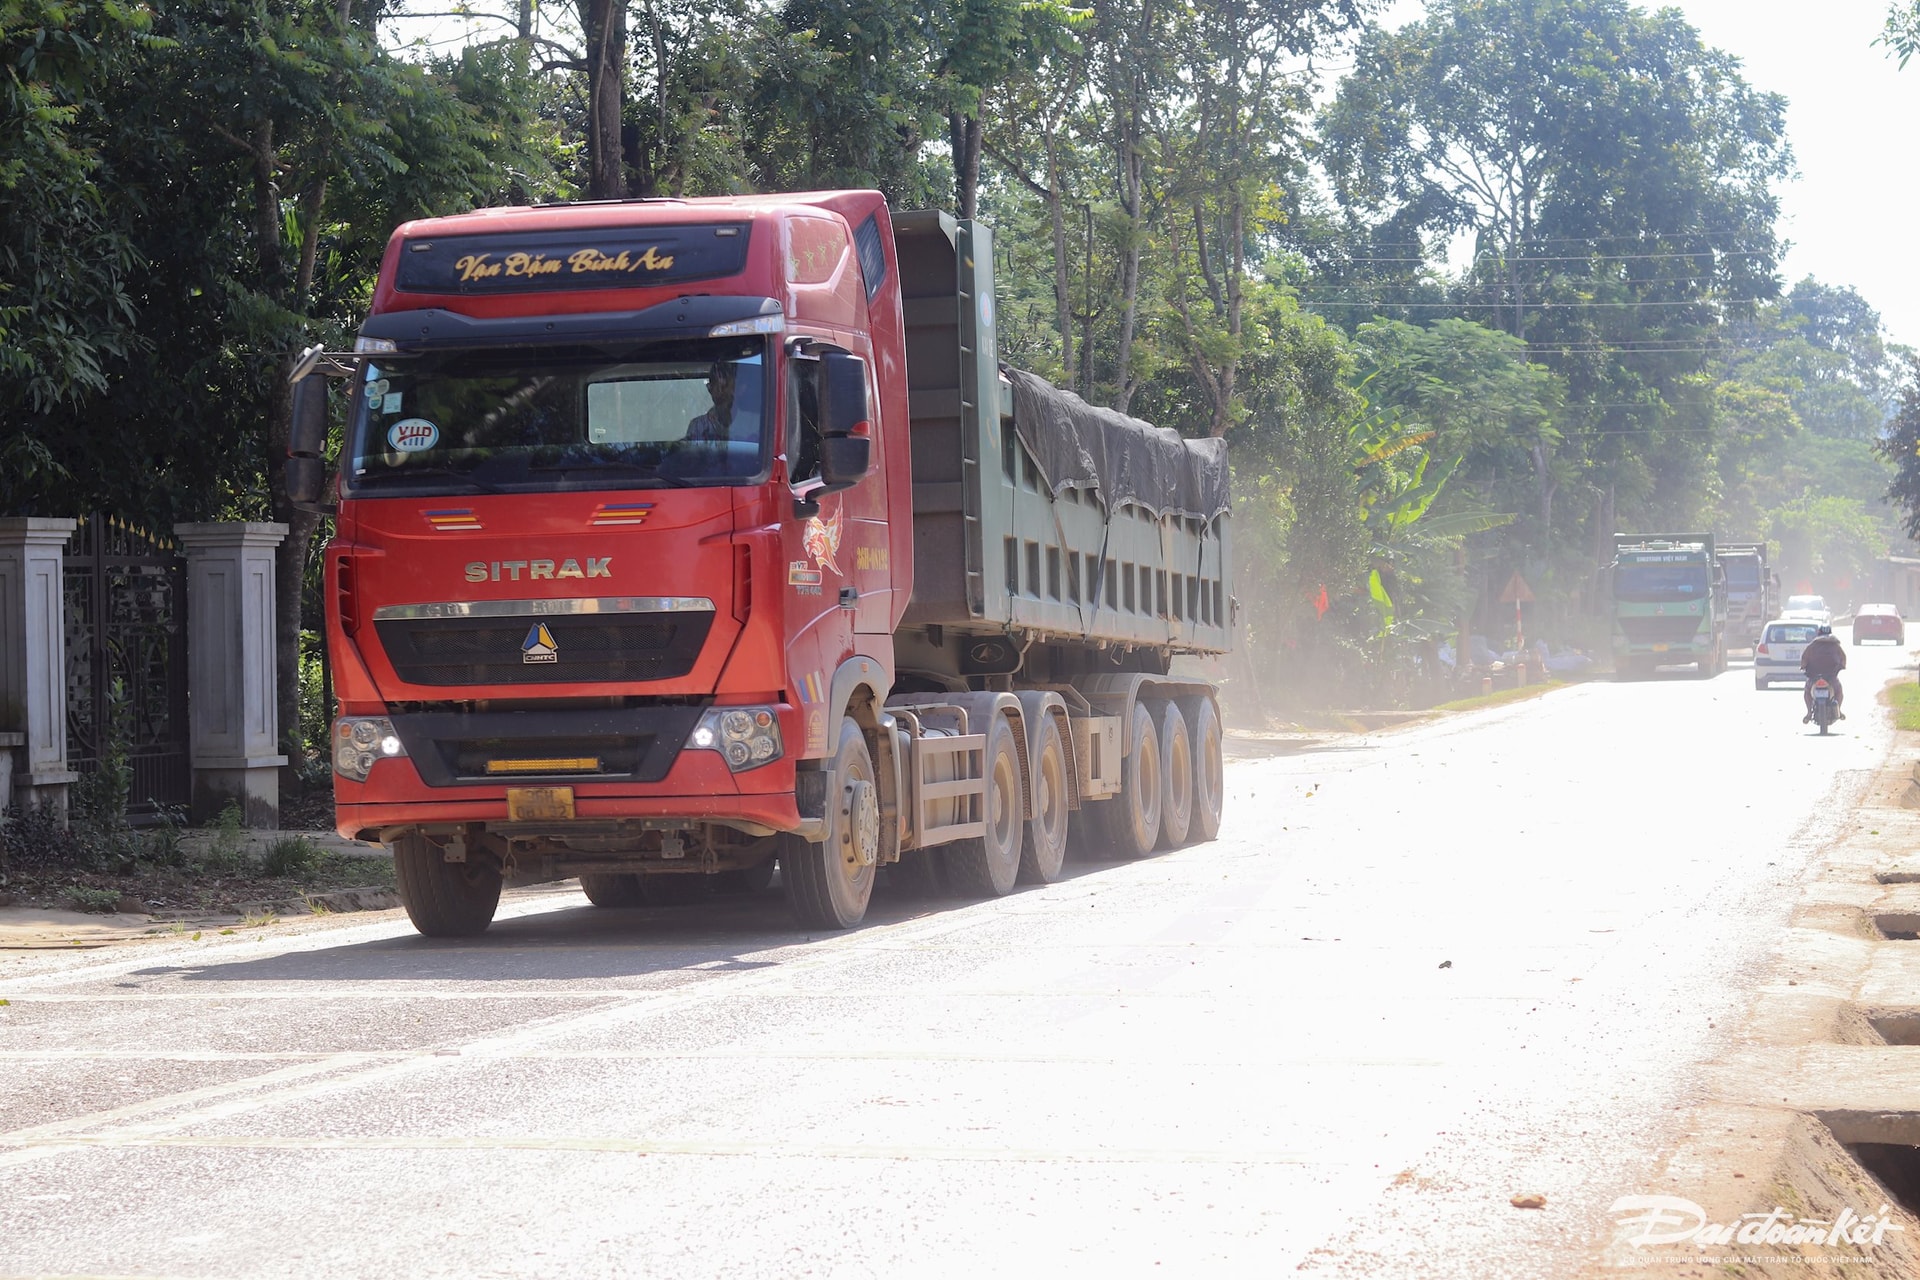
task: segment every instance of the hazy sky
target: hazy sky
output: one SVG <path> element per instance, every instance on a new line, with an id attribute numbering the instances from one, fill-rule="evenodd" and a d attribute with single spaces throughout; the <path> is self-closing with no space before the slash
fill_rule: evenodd
<path id="1" fill-rule="evenodd" d="M 1887 0 L 1829 0 L 1813 5 L 1772 0 L 1680 0 L 1676 4 L 1708 44 L 1741 58 L 1749 84 L 1788 98 L 1787 126 L 1800 177 L 1780 187 L 1783 238 L 1792 244 L 1781 274 L 1788 285 L 1810 274 L 1829 284 L 1852 286 L 1880 312 L 1887 332 L 1896 340 L 1920 348 L 1920 183 L 1910 139 L 1920 108 L 1920 57 L 1903 71 L 1872 41 L 1881 33 Z M 1381 18 L 1390 27 L 1421 16 L 1425 6 L 1416 0 L 1399 0 Z"/>

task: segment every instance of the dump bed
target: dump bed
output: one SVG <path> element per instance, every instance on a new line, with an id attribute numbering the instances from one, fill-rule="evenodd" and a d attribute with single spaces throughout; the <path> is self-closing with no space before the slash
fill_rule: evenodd
<path id="1" fill-rule="evenodd" d="M 932 211 L 897 215 L 895 226 L 906 332 L 914 499 L 915 587 L 902 625 L 1004 635 L 1060 646 L 1124 645 L 1181 652 L 1225 652 L 1230 646 L 1230 521 L 1224 441 L 1184 441 L 1176 433 L 1087 404 L 1034 376 L 1000 368 L 996 357 L 991 236 L 986 226 Z"/>

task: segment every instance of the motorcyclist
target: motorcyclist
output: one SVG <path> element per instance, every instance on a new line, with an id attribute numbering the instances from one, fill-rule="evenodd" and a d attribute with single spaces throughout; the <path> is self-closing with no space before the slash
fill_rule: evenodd
<path id="1" fill-rule="evenodd" d="M 1802 723 L 1810 723 L 1812 719 L 1813 690 L 1816 680 L 1825 679 L 1832 690 L 1837 718 L 1844 720 L 1843 691 L 1838 675 L 1848 664 L 1844 646 L 1833 634 L 1830 626 L 1822 625 L 1817 628 L 1816 637 L 1803 648 L 1800 664 L 1806 678 L 1803 693 L 1806 712 Z"/>

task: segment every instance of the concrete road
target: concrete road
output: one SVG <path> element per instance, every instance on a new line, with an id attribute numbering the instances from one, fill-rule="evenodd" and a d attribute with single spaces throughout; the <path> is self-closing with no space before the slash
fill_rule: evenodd
<path id="1" fill-rule="evenodd" d="M 112 954 L 0 957 L 0 1274 L 200 1276 L 734 1276 L 1259 1275 L 1300 1268 L 1351 1277 L 1574 1275 L 1605 1237 L 1611 1201 L 1640 1191 L 1713 1056 L 1728 1048 L 1803 875 L 1889 741 L 1873 692 L 1909 655 L 1854 648 L 1854 714 L 1825 740 L 1800 725 L 1797 692 L 1756 693 L 1744 664 L 1717 679 L 1583 685 L 1524 703 L 1230 768 L 1228 823 L 1220 841 L 1139 863 L 1081 866 L 1067 882 L 978 905 L 889 899 L 860 931 L 812 938 L 791 930 L 777 895 L 689 908 L 599 912 L 567 885 L 515 897 L 483 939 L 453 944 L 420 939 L 391 914 L 155 942 Z M 1516 1193 L 1544 1194 L 1546 1209 L 1512 1208 Z"/>

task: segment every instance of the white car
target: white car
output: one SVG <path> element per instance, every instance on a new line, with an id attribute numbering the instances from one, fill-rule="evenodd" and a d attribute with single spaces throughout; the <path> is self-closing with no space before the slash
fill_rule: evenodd
<path id="1" fill-rule="evenodd" d="M 1782 618 L 1795 619 L 1813 619 L 1822 625 L 1830 625 L 1832 620 L 1832 612 L 1821 595 L 1794 595 L 1788 597 L 1782 609 Z"/>
<path id="2" fill-rule="evenodd" d="M 1803 685 L 1805 677 L 1799 666 L 1804 647 L 1814 639 L 1824 622 L 1812 616 L 1784 616 L 1766 624 L 1754 653 L 1753 665 L 1755 690 L 1766 690 L 1774 681 L 1789 681 Z"/>

